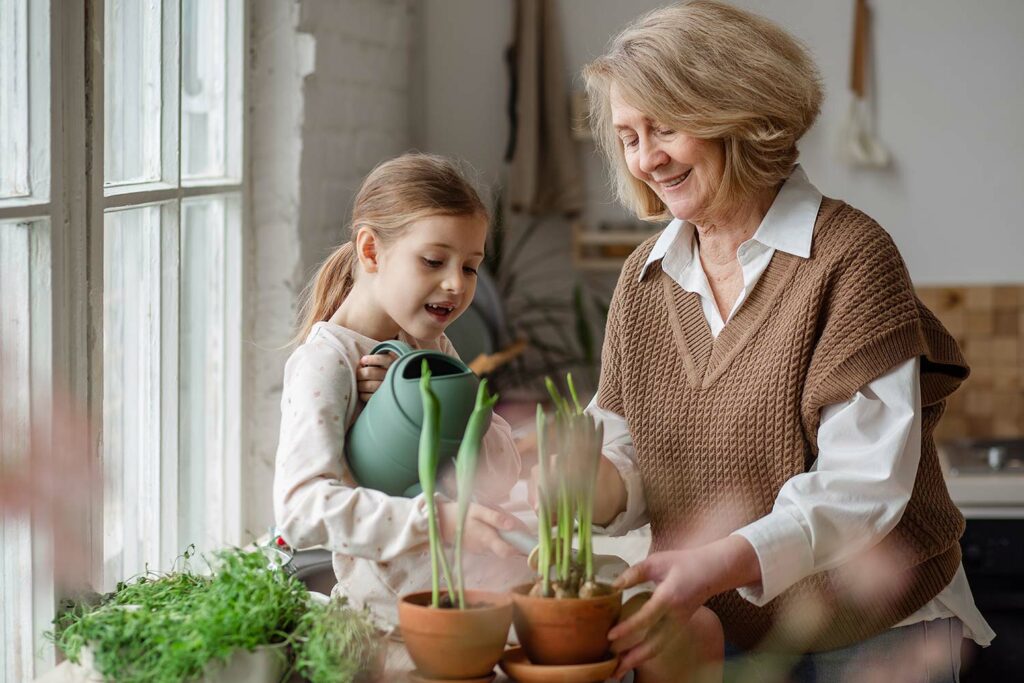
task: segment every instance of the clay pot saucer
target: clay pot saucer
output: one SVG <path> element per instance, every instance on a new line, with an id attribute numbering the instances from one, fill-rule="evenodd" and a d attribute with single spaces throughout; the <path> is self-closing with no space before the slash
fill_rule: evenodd
<path id="1" fill-rule="evenodd" d="M 618 658 L 611 656 L 603 661 L 587 664 L 565 665 L 536 665 L 530 662 L 522 648 L 516 647 L 507 650 L 500 664 L 501 669 L 518 683 L 590 683 L 603 681 L 613 674 L 618 665 Z"/>
<path id="2" fill-rule="evenodd" d="M 496 677 L 496 673 L 492 673 L 486 676 L 482 677 L 466 679 L 440 678 L 433 678 L 422 675 L 415 670 L 408 674 L 408 680 L 412 683 L 491 683 Z"/>

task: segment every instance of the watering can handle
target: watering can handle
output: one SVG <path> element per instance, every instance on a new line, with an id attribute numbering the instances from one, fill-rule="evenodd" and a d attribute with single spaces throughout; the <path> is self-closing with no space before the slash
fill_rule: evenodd
<path id="1" fill-rule="evenodd" d="M 390 340 L 377 344 L 371 351 L 371 355 L 375 355 L 384 352 L 394 352 L 399 358 L 413 352 L 413 348 L 404 342 L 397 340 Z"/>

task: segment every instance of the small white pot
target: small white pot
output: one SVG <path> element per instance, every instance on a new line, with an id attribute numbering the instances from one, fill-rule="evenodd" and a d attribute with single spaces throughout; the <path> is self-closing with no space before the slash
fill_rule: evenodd
<path id="1" fill-rule="evenodd" d="M 217 661 L 209 663 L 202 678 L 196 679 L 196 683 L 277 683 L 281 678 L 287 665 L 287 654 L 283 643 L 259 646 L 252 651 L 237 649 L 225 662 Z M 91 683 L 102 683 L 105 679 L 93 668 L 93 658 L 90 648 L 83 648 L 81 652 L 80 667 L 76 681 L 87 681 Z"/>
<path id="2" fill-rule="evenodd" d="M 287 655 L 284 644 L 258 646 L 254 651 L 238 650 L 224 662 L 213 662 L 208 665 L 203 677 L 198 679 L 198 683 L 277 683 L 281 678 L 287 665 Z"/>

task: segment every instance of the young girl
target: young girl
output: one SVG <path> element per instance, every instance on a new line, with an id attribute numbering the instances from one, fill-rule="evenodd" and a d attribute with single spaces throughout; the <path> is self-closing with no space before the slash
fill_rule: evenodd
<path id="1" fill-rule="evenodd" d="M 286 363 L 282 401 L 282 418 L 274 484 L 275 518 L 281 535 L 294 549 L 322 546 L 331 550 L 338 583 L 334 590 L 393 624 L 397 619 L 397 595 L 430 588 L 427 520 L 424 495 L 409 500 L 358 486 L 343 456 L 345 437 L 368 397 L 377 389 L 393 356 L 368 354 L 377 341 L 397 338 L 416 348 L 430 348 L 457 355 L 443 331 L 470 305 L 475 291 L 477 270 L 483 258 L 488 224 L 488 212 L 473 188 L 448 160 L 431 155 L 409 154 L 379 165 L 365 180 L 354 202 L 350 241 L 340 247 L 325 261 L 307 291 L 297 348 Z M 467 585 L 500 590 L 530 577 L 524 558 L 498 536 L 497 530 L 522 526 L 513 516 L 484 504 L 501 501 L 520 475 L 520 461 L 507 423 L 495 414 L 483 442 L 478 480 L 465 531 Z M 440 496 L 438 504 L 442 536 L 447 544 L 454 539 L 455 503 Z"/>

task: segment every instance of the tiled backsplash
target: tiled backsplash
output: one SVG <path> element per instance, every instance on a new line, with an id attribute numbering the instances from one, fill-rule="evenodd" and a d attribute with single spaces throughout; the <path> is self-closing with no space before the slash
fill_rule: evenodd
<path id="1" fill-rule="evenodd" d="M 971 375 L 949 400 L 946 412 L 937 428 L 937 437 L 942 440 L 960 437 L 1024 437 L 1024 286 L 1006 286 L 922 287 L 917 290 L 921 300 L 934 312 L 960 344 L 971 370 Z"/>

